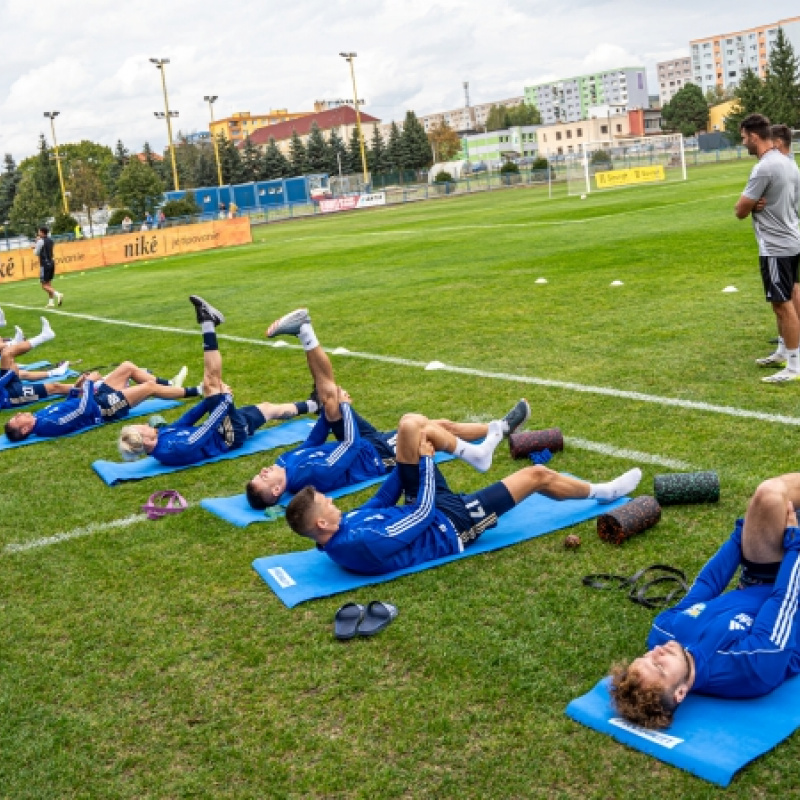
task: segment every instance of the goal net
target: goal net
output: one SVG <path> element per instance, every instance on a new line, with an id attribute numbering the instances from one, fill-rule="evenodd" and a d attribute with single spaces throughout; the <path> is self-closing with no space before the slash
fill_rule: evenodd
<path id="1" fill-rule="evenodd" d="M 686 180 L 686 170 L 683 138 L 682 134 L 670 134 L 591 142 L 582 144 L 578 152 L 566 155 L 566 171 L 569 195 L 581 195 L 621 188 Z"/>
<path id="2" fill-rule="evenodd" d="M 794 129 L 792 131 L 792 153 L 796 154 L 800 152 L 800 130 Z"/>

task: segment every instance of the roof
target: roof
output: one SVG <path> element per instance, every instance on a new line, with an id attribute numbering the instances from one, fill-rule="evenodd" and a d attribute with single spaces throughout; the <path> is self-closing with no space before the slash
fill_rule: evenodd
<path id="1" fill-rule="evenodd" d="M 353 107 L 345 105 L 337 108 L 307 115 L 296 119 L 258 128 L 250 134 L 250 141 L 256 145 L 266 145 L 271 137 L 277 141 L 289 139 L 295 130 L 300 137 L 309 134 L 312 125 L 315 121 L 321 130 L 328 130 L 335 127 L 356 124 L 356 114 Z M 361 111 L 360 116 L 362 123 L 379 123 L 381 120 Z M 236 146 L 243 147 L 243 142 Z"/>

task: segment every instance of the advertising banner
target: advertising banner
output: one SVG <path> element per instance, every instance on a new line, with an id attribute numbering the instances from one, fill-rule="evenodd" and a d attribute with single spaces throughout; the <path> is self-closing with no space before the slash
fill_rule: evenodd
<path id="1" fill-rule="evenodd" d="M 597 188 L 609 188 L 632 184 L 661 181 L 666 179 L 663 165 L 656 165 L 654 166 L 640 167 L 623 170 L 619 170 L 603 172 L 597 172 L 595 176 Z"/>
<path id="2" fill-rule="evenodd" d="M 386 196 L 384 192 L 357 195 L 319 201 L 320 211 L 323 213 L 328 213 L 346 210 L 351 210 L 378 206 L 386 204 Z"/>
<path id="3" fill-rule="evenodd" d="M 249 217 L 242 217 L 229 220 L 216 220 L 202 223 L 60 243 L 55 245 L 56 275 L 113 265 L 160 258 L 168 256 L 252 242 Z M 0 284 L 39 277 L 39 263 L 31 248 L 6 251 L 0 250 Z"/>

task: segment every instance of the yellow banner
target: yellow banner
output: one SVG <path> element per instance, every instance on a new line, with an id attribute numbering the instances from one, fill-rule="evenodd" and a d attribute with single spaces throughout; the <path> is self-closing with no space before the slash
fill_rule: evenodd
<path id="1" fill-rule="evenodd" d="M 55 244 L 56 275 L 95 268 L 217 248 L 250 243 L 252 239 L 249 217 L 242 217 L 229 220 L 216 220 L 202 223 L 109 236 Z M 39 277 L 39 263 L 31 248 L 7 251 L 0 250 L 0 284 Z"/>
<path id="2" fill-rule="evenodd" d="M 632 184 L 650 182 L 661 181 L 665 180 L 665 173 L 662 165 L 640 167 L 623 170 L 619 170 L 603 172 L 599 172 L 595 174 L 597 188 L 609 188 Z"/>

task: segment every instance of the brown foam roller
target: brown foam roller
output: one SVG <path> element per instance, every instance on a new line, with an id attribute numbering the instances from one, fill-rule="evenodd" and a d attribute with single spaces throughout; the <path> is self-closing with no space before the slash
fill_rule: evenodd
<path id="1" fill-rule="evenodd" d="M 661 517 L 661 507 L 655 498 L 651 496 L 639 496 L 627 504 L 601 515 L 597 519 L 597 529 L 599 537 L 604 541 L 614 544 L 620 544 L 625 540 L 645 531 L 658 523 Z"/>
<path id="2" fill-rule="evenodd" d="M 551 428 L 549 429 L 519 432 L 509 435 L 509 445 L 512 458 L 517 459 L 523 458 L 535 452 L 540 452 L 546 449 L 553 453 L 563 451 L 564 447 L 563 435 L 559 428 Z"/>

